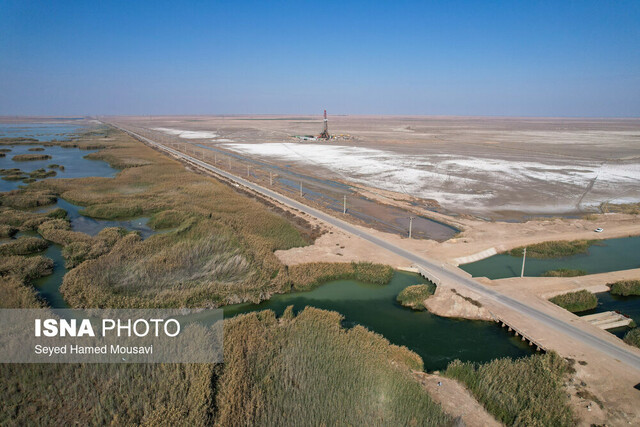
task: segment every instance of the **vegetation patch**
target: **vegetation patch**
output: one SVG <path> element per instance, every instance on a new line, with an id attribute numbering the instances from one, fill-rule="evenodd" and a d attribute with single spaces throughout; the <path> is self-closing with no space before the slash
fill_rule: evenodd
<path id="1" fill-rule="evenodd" d="M 627 280 L 625 281 L 620 281 L 613 283 L 607 285 L 610 289 L 611 294 L 615 295 L 628 296 L 636 296 L 640 295 L 640 280 Z"/>
<path id="2" fill-rule="evenodd" d="M 527 257 L 544 259 L 545 258 L 557 258 L 571 256 L 573 255 L 587 253 L 590 246 L 597 242 L 597 240 L 575 240 L 573 241 L 550 241 L 527 246 Z M 508 251 L 508 254 L 516 257 L 522 257 L 523 253 L 524 247 L 519 247 Z"/>
<path id="3" fill-rule="evenodd" d="M 640 214 L 640 203 L 616 204 L 605 203 L 600 204 L 600 208 L 603 213 L 619 213 L 635 215 Z"/>
<path id="4" fill-rule="evenodd" d="M 288 267 L 287 272 L 289 283 L 293 290 L 300 291 L 309 290 L 325 282 L 335 280 L 355 280 L 368 283 L 380 285 L 385 285 L 389 283 L 393 275 L 393 269 L 389 266 L 365 262 L 353 263 L 328 263 L 320 262 L 316 263 L 300 264 Z"/>
<path id="5" fill-rule="evenodd" d="M 64 172 L 65 168 L 63 165 L 55 164 L 49 164 L 48 167 L 50 169 L 57 169 Z"/>
<path id="6" fill-rule="evenodd" d="M 513 360 L 508 358 L 500 359 L 481 365 L 469 362 L 454 361 L 446 368 L 445 375 L 464 383 L 474 395 L 496 419 L 507 425 L 530 426 L 573 426 L 575 422 L 571 409 L 568 395 L 563 386 L 566 376 L 571 372 L 568 363 L 554 352 L 541 355 L 533 355 L 529 357 Z"/>
<path id="7" fill-rule="evenodd" d="M 28 151 L 33 152 L 39 152 L 44 151 L 44 148 L 40 147 L 31 147 L 33 148 L 29 148 Z"/>
<path id="8" fill-rule="evenodd" d="M 436 285 L 432 283 L 427 283 L 425 284 L 419 284 L 407 287 L 399 293 L 396 299 L 402 305 L 417 310 L 424 310 L 425 308 L 423 302 L 432 295 L 433 295 L 436 289 Z"/>
<path id="9" fill-rule="evenodd" d="M 19 239 L 6 243 L 0 245 L 0 256 L 21 255 L 25 255 L 45 250 L 49 245 L 47 241 L 36 237 L 20 237 Z"/>
<path id="10" fill-rule="evenodd" d="M 35 143 L 39 144 L 42 143 L 38 140 L 34 138 L 22 137 L 4 137 L 0 138 L 0 145 L 6 145 L 27 144 L 31 144 Z"/>
<path id="11" fill-rule="evenodd" d="M 588 274 L 587 271 L 580 269 L 573 269 L 561 268 L 563 269 L 551 270 L 547 271 L 541 275 L 544 277 L 571 277 L 582 276 Z"/>
<path id="12" fill-rule="evenodd" d="M 391 345 L 386 339 L 359 326 L 346 330 L 340 327 L 343 318 L 340 314 L 308 307 L 295 317 L 289 307 L 281 319 L 277 319 L 272 311 L 253 313 L 235 317 L 225 322 L 225 368 L 218 386 L 216 404 L 218 409 L 217 420 L 218 425 L 342 425 L 347 420 L 349 425 L 447 425 L 451 420 L 411 375 L 411 371 L 422 369 L 422 361 L 416 354 L 403 347 Z"/>
<path id="13" fill-rule="evenodd" d="M 43 168 L 35 170 L 29 173 L 29 177 L 33 179 L 42 179 L 56 176 L 57 172 L 54 170 L 50 170 L 48 171 Z"/>
<path id="14" fill-rule="evenodd" d="M 624 340 L 627 344 L 640 348 L 640 328 L 636 327 L 627 332 L 624 337 Z"/>
<path id="15" fill-rule="evenodd" d="M 30 257 L 14 256 L 4 256 L 0 258 L 0 277 L 13 277 L 25 282 L 29 282 L 35 279 L 51 274 L 53 270 L 53 262 L 51 259 L 41 256 Z"/>
<path id="16" fill-rule="evenodd" d="M 571 312 L 579 312 L 589 310 L 597 307 L 598 301 L 596 295 L 585 290 L 568 293 L 556 296 L 550 299 L 551 302 Z"/>
<path id="17" fill-rule="evenodd" d="M 52 158 L 52 156 L 44 154 L 19 154 L 21 155 L 16 155 L 12 157 L 13 162 L 14 161 L 31 161 L 44 160 L 48 160 Z"/>
<path id="18" fill-rule="evenodd" d="M 0 238 L 6 238 L 14 236 L 19 230 L 16 228 L 9 225 L 4 224 L 0 224 Z"/>
<path id="19" fill-rule="evenodd" d="M 13 151 L 9 148 L 0 148 L 0 153 L 4 154 Z"/>
<path id="20" fill-rule="evenodd" d="M 31 190 L 27 191 L 23 190 L 15 190 L 8 192 L 0 193 L 0 206 L 12 207 L 13 208 L 24 209 L 54 204 L 57 200 L 57 196 L 51 192 L 46 190 Z"/>

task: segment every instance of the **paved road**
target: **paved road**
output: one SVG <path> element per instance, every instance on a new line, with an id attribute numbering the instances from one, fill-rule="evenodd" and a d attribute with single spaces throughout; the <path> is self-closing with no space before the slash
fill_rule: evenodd
<path id="1" fill-rule="evenodd" d="M 464 286 L 483 296 L 529 317 L 576 340 L 586 344 L 640 371 L 640 357 L 622 344 L 618 345 L 600 338 L 572 325 L 486 287 L 468 276 L 461 270 L 457 271 L 445 268 L 440 263 L 434 262 L 392 244 L 346 222 L 254 183 L 238 177 L 195 158 L 116 125 L 108 123 L 151 145 L 189 161 L 239 184 L 324 221 L 345 231 L 368 241 L 425 268 L 442 280 L 453 282 L 458 286 Z"/>

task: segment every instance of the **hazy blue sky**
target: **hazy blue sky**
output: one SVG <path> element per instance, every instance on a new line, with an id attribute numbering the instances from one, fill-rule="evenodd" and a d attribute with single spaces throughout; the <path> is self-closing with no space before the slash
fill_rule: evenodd
<path id="1" fill-rule="evenodd" d="M 290 113 L 319 113 L 325 107 L 330 113 L 373 114 L 601 116 L 640 116 L 640 1 L 498 1 L 386 2 L 364 1 L 283 2 L 139 1 L 0 1 L 0 115 Z"/>

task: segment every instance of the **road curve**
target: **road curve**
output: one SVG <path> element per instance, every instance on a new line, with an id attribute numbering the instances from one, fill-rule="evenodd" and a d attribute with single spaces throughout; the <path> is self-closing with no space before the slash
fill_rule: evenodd
<path id="1" fill-rule="evenodd" d="M 468 288 L 481 295 L 533 319 L 545 325 L 616 359 L 635 369 L 640 370 L 640 356 L 636 354 L 632 350 L 605 340 L 554 317 L 486 287 L 463 273 L 444 268 L 441 264 L 429 260 L 399 247 L 335 217 L 254 183 L 234 175 L 195 158 L 112 123 L 104 122 L 150 145 L 189 161 L 203 168 L 263 195 L 324 221 L 347 232 L 370 242 L 425 268 L 440 278 L 452 281 L 458 285 Z"/>

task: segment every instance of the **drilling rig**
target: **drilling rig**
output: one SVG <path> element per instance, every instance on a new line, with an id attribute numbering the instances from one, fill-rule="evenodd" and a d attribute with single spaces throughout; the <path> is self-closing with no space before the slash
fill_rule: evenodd
<path id="1" fill-rule="evenodd" d="M 321 139 L 330 139 L 331 137 L 328 131 L 328 122 L 326 108 L 324 111 L 324 119 L 323 130 L 319 136 L 318 138 Z"/>

